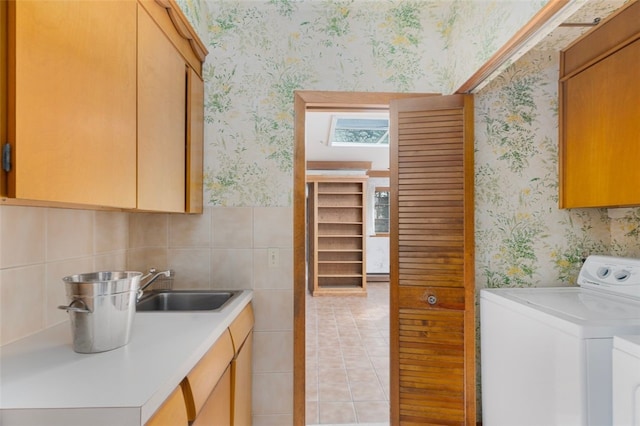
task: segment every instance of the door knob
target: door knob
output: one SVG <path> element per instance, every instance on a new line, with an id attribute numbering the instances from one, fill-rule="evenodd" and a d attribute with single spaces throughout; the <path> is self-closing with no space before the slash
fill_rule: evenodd
<path id="1" fill-rule="evenodd" d="M 421 299 L 421 300 L 428 303 L 430 305 L 435 305 L 437 302 L 438 300 L 436 295 L 424 293 Z"/>

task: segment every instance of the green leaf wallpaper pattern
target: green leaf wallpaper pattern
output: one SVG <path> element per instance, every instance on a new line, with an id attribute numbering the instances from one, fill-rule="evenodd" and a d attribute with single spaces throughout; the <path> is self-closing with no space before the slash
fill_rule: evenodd
<path id="1" fill-rule="evenodd" d="M 180 0 L 195 27 L 207 29 L 204 38 L 210 51 L 205 68 L 206 106 L 205 188 L 208 204 L 224 206 L 290 206 L 292 201 L 293 95 L 294 90 L 342 90 L 448 92 L 456 88 L 547 1 L 516 2 L 455 0 L 451 1 L 344 1 L 326 0 L 212 1 Z M 556 51 L 533 51 L 518 60 L 476 96 L 476 240 L 476 269 L 478 287 L 530 286 L 574 283 L 583 255 L 592 253 L 640 256 L 640 208 L 609 211 L 601 209 L 559 210 L 557 168 L 557 88 L 558 56 Z"/>
<path id="2" fill-rule="evenodd" d="M 297 8 L 296 3 L 299 3 L 299 1 L 293 0 L 269 0 L 269 3 L 275 6 L 280 14 L 283 16 L 288 17 L 292 16 L 292 15 Z"/>
<path id="3" fill-rule="evenodd" d="M 611 254 L 619 256 L 628 256 L 640 258 L 640 208 L 627 208 L 625 209 L 618 209 L 610 211 L 611 223 Z"/>
<path id="4" fill-rule="evenodd" d="M 555 285 L 574 285 L 584 257 L 589 254 L 612 254 L 617 252 L 627 256 L 633 254 L 621 247 L 638 246 L 637 217 L 630 212 L 619 223 L 631 232 L 620 232 L 616 241 L 612 241 L 613 220 L 609 218 L 606 209 L 582 209 L 562 210 L 558 209 L 558 153 L 557 80 L 559 65 L 559 52 L 531 51 L 506 70 L 476 96 L 476 239 L 483 242 L 476 247 L 477 287 L 513 287 Z"/>
<path id="5" fill-rule="evenodd" d="M 207 37 L 209 53 L 205 67 L 206 81 L 206 145 L 205 150 L 206 198 L 209 205 L 243 206 L 285 206 L 291 204 L 293 151 L 293 93 L 297 90 L 432 92 L 448 93 L 463 82 L 503 43 L 539 9 L 541 1 L 519 1 L 517 7 L 512 2 L 490 1 L 485 2 L 408 0 L 378 1 L 344 0 L 258 1 L 221 0 L 205 2 Z M 453 52 L 471 44 L 475 54 L 459 59 Z M 501 22 L 503 27 L 485 26 L 482 22 Z M 476 53 L 478 44 L 483 44 L 480 55 Z"/>

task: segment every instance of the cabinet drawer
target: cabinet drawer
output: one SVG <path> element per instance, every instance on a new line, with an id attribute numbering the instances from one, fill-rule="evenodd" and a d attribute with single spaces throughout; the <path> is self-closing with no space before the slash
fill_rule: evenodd
<path id="1" fill-rule="evenodd" d="M 253 328 L 254 324 L 254 315 L 252 305 L 248 304 L 244 309 L 232 323 L 229 328 L 231 335 L 235 351 L 235 355 L 237 355 L 244 341 Z"/>
<path id="2" fill-rule="evenodd" d="M 209 396 L 197 417 L 190 426 L 200 426 L 231 425 L 231 367 L 228 367 Z"/>
<path id="3" fill-rule="evenodd" d="M 189 421 L 193 421 L 196 418 L 218 382 L 225 372 L 234 356 L 233 344 L 230 333 L 227 329 L 209 351 L 191 371 L 181 384 L 184 391 Z"/>
<path id="4" fill-rule="evenodd" d="M 465 290 L 462 288 L 438 287 L 424 287 L 400 286 L 399 297 L 399 304 L 401 308 L 420 309 L 436 309 L 461 310 L 465 310 Z"/>
<path id="5" fill-rule="evenodd" d="M 148 426 L 158 426 L 173 425 L 177 426 L 184 425 L 184 426 L 188 425 L 188 421 L 187 412 L 185 404 L 185 399 L 181 388 L 179 385 L 158 410 L 154 414 L 151 418 L 145 425 Z"/>

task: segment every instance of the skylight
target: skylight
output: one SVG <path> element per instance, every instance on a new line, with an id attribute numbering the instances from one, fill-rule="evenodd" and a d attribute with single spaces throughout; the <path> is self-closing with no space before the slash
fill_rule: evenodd
<path id="1" fill-rule="evenodd" d="M 335 147 L 389 147 L 389 121 L 388 114 L 373 114 L 371 115 L 364 115 L 352 116 L 348 115 L 340 116 L 332 116 L 332 120 L 329 138 L 329 145 Z"/>

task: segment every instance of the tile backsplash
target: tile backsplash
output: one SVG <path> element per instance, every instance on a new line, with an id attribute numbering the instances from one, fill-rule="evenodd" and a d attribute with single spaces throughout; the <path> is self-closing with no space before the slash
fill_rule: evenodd
<path id="1" fill-rule="evenodd" d="M 126 269 L 128 234 L 128 213 L 12 206 L 1 206 L 0 214 L 0 344 L 5 344 L 69 319 L 68 315 L 55 307 L 67 303 L 61 277 L 72 274 L 107 269 Z"/>
<path id="2" fill-rule="evenodd" d="M 292 333 L 293 315 L 292 288 L 292 210 L 288 207 L 265 208 L 237 207 L 207 207 L 202 215 L 179 215 L 81 210 L 12 206 L 0 206 L 0 346 L 68 319 L 67 314 L 55 308 L 66 301 L 62 277 L 70 274 L 102 270 L 136 270 L 144 272 L 150 267 L 176 270 L 173 287 L 181 289 L 196 288 L 256 289 L 256 332 L 279 332 Z M 268 267 L 267 248 L 277 248 L 280 252 L 278 266 Z M 270 315 L 275 306 L 277 315 Z"/>

